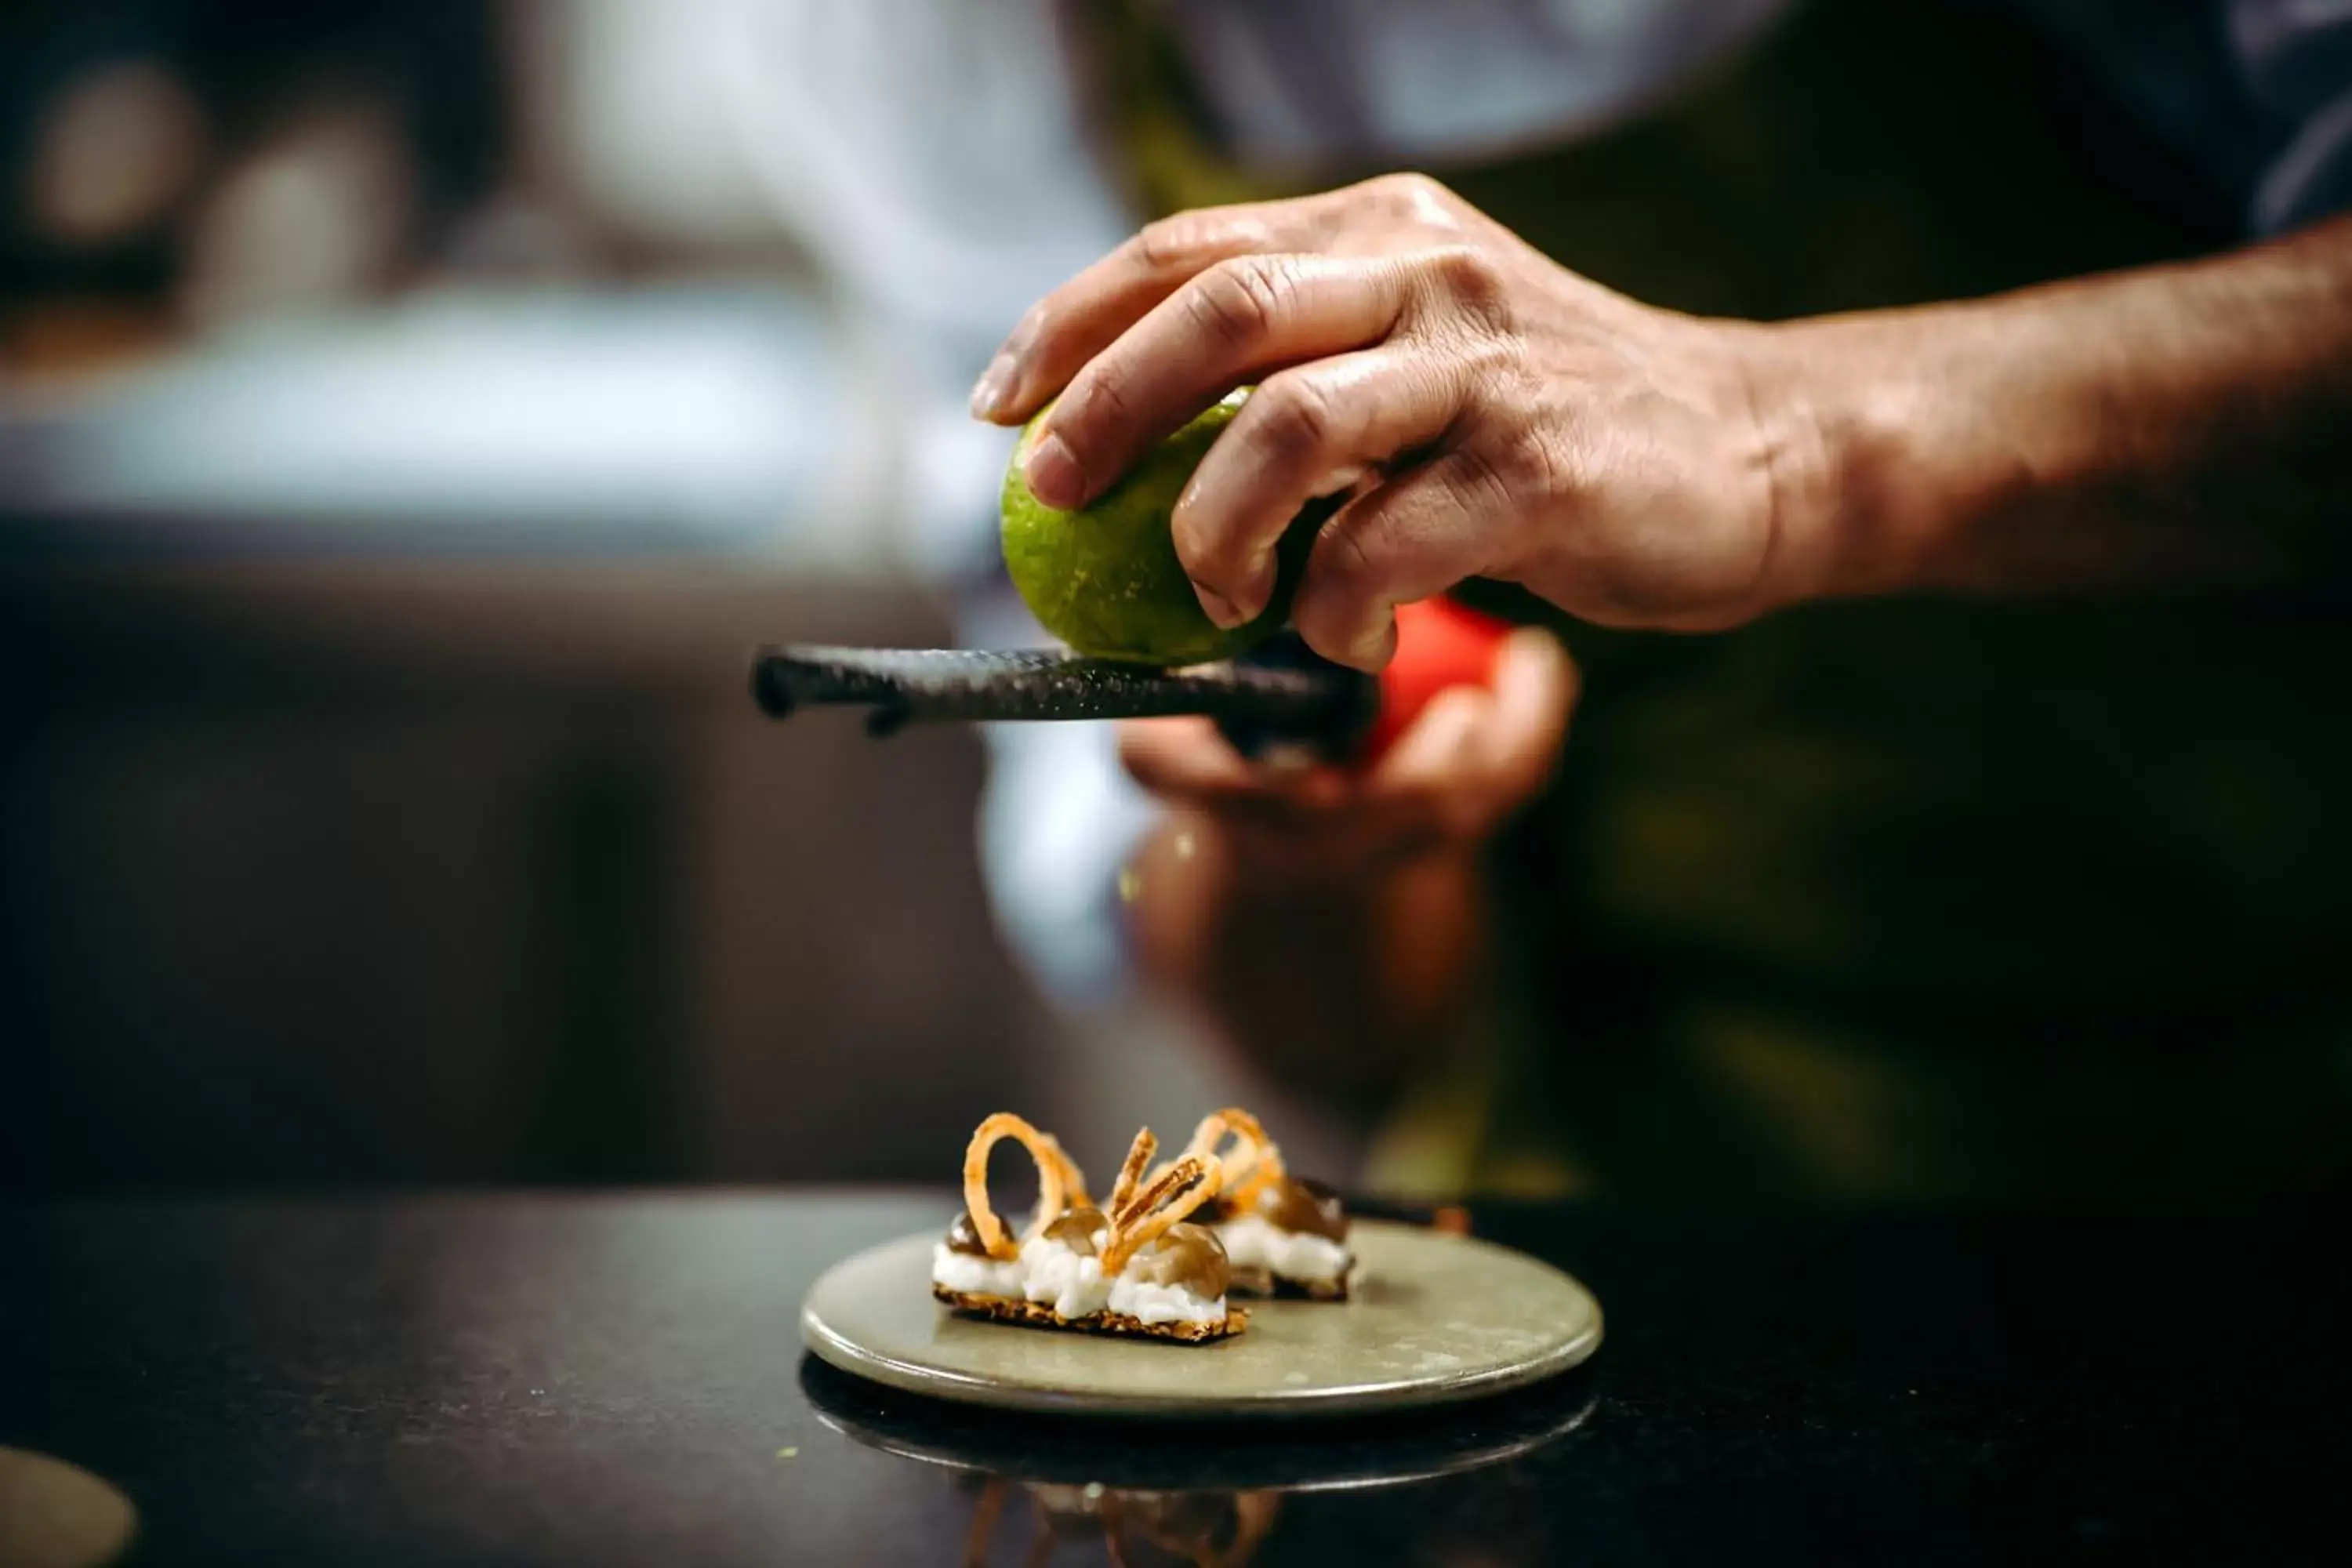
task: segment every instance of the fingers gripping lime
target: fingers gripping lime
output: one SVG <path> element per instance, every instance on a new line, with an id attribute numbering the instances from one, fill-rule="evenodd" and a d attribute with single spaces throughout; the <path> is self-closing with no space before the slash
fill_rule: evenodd
<path id="1" fill-rule="evenodd" d="M 1231 631 L 1219 627 L 1202 612 L 1179 559 L 1170 526 L 1173 508 L 1196 468 L 1249 395 L 1245 388 L 1235 391 L 1144 454 L 1120 481 L 1087 505 L 1071 511 L 1046 506 L 1029 490 L 1022 467 L 1046 416 L 1043 412 L 1024 429 L 1013 453 L 1002 496 L 1002 542 L 1006 566 L 1017 590 L 1045 629 L 1083 656 L 1167 667 L 1229 658 L 1282 627 L 1318 527 L 1339 505 L 1338 498 L 1313 502 L 1289 525 L 1277 547 L 1277 586 L 1265 610 L 1253 621 Z"/>

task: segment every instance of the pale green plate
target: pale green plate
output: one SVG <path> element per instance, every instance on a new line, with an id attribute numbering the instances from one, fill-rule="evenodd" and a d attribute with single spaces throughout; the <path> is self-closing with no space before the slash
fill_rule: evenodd
<path id="1" fill-rule="evenodd" d="M 121 1560 L 137 1534 L 137 1513 L 128 1499 L 105 1480 L 58 1459 L 25 1450 L 0 1447 L 0 1568 L 103 1568 Z"/>
<path id="2" fill-rule="evenodd" d="M 835 1266 L 815 1283 L 802 1307 L 803 1337 L 815 1355 L 845 1372 L 916 1394 L 1003 1408 L 1105 1415 L 1228 1419 L 1381 1411 L 1486 1396 L 1535 1383 L 1580 1363 L 1601 1342 L 1600 1305 L 1578 1281 L 1545 1263 L 1493 1244 L 1399 1225 L 1359 1220 L 1350 1237 L 1360 1268 L 1349 1302 L 1252 1301 L 1247 1332 L 1210 1345 L 1129 1341 L 970 1321 L 950 1314 L 929 1295 L 933 1235 L 911 1237 L 879 1246 Z"/>

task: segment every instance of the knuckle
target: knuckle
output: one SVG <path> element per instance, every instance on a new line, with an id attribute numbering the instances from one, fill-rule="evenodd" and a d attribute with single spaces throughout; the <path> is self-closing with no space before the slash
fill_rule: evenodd
<path id="1" fill-rule="evenodd" d="M 1245 350 L 1265 340 L 1274 331 L 1284 307 L 1284 300 L 1293 281 L 1292 269 L 1283 258 L 1252 256 L 1225 260 L 1208 269 L 1187 293 L 1194 327 L 1213 341 L 1233 351 Z"/>
<path id="2" fill-rule="evenodd" d="M 1465 447 L 1456 453 L 1451 462 L 1450 484 L 1465 511 L 1474 517 L 1508 511 L 1517 504 L 1511 479 L 1507 475 L 1508 460 L 1479 447 Z"/>
<path id="3" fill-rule="evenodd" d="M 1326 531 L 1323 542 L 1323 574 L 1327 591 L 1324 602 L 1339 611 L 1347 613 L 1370 597 L 1381 575 L 1381 561 L 1388 553 L 1386 543 L 1391 527 L 1381 509 L 1359 509 Z"/>
<path id="4" fill-rule="evenodd" d="M 1497 441 L 1463 448 L 1459 458 L 1466 487 L 1481 503 L 1512 513 L 1534 510 L 1573 493 L 1576 488 L 1573 466 L 1557 441 L 1540 427 L 1517 429 Z"/>
<path id="5" fill-rule="evenodd" d="M 1205 242 L 1204 225 L 1198 214 L 1185 213 L 1156 220 L 1146 225 L 1127 242 L 1131 257 L 1149 270 L 1159 271 L 1181 267 L 1201 251 Z"/>
<path id="6" fill-rule="evenodd" d="M 1130 382 L 1131 373 L 1113 357 L 1098 361 L 1063 398 L 1064 409 L 1055 416 L 1054 426 L 1073 447 L 1081 449 L 1103 437 L 1106 431 L 1126 426 L 1134 419 L 1138 398 Z"/>
<path id="7" fill-rule="evenodd" d="M 1232 206 L 1192 209 L 1151 221 L 1131 236 L 1123 247 L 1129 258 L 1152 273 L 1182 275 L 1199 269 L 1223 257 L 1264 251 L 1273 247 L 1277 232 L 1284 226 L 1285 216 L 1277 207 Z"/>
<path id="8" fill-rule="evenodd" d="M 1313 468 L 1331 447 L 1339 426 L 1332 395 L 1318 380 L 1307 375 L 1280 376 L 1261 388 L 1252 400 L 1261 405 L 1257 419 L 1253 421 L 1253 443 L 1265 464 L 1286 470 Z"/>
<path id="9" fill-rule="evenodd" d="M 1194 583 L 1230 595 L 1248 586 L 1243 580 L 1244 554 L 1232 530 L 1220 524 L 1205 523 L 1196 520 L 1180 520 L 1171 531 L 1178 559 L 1187 576 Z"/>
<path id="10" fill-rule="evenodd" d="M 1507 281 L 1497 261 L 1482 247 L 1471 245 L 1454 245 L 1433 249 L 1422 258 L 1422 270 L 1432 292 L 1446 312 L 1487 333 L 1500 334 L 1511 329 L 1512 318 Z"/>
<path id="11" fill-rule="evenodd" d="M 1509 337 L 1480 332 L 1443 341 L 1433 361 L 1454 387 L 1465 419 L 1465 429 L 1475 435 L 1477 430 L 1539 403 L 1540 378 L 1530 370 L 1523 348 Z"/>
<path id="12" fill-rule="evenodd" d="M 1507 446 L 1508 459 L 1507 473 L 1516 494 L 1531 502 L 1542 502 L 1572 493 L 1580 488 L 1578 466 L 1572 460 L 1567 444 L 1549 429 L 1539 426 L 1524 428 Z"/>
<path id="13" fill-rule="evenodd" d="M 1453 202 L 1453 193 L 1438 180 L 1418 171 L 1405 171 L 1385 174 L 1367 183 L 1370 190 L 1388 210 L 1402 216 L 1419 216 L 1433 208 L 1444 208 Z"/>
<path id="14" fill-rule="evenodd" d="M 1454 362 L 1473 379 L 1489 401 L 1505 407 L 1519 407 L 1538 401 L 1546 380 L 1531 367 L 1525 346 L 1510 337 L 1498 334 L 1487 334 L 1454 347 Z"/>
<path id="15" fill-rule="evenodd" d="M 1179 563 L 1191 581 L 1232 597 L 1253 587 L 1248 575 L 1254 561 L 1246 540 L 1235 518 L 1198 516 L 1196 509 L 1181 506 L 1171 521 L 1171 538 Z"/>

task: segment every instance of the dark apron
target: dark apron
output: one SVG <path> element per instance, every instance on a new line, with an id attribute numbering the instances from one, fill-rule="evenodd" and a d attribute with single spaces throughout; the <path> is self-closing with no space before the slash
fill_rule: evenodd
<path id="1" fill-rule="evenodd" d="M 2164 602 L 1938 602 L 1810 605 L 1728 635 L 1688 638 L 1559 626 L 1588 681 L 1559 785 L 1494 851 L 1507 932 L 1491 1006 L 1402 1105 L 1370 1175 L 1394 1188 L 1875 1201 L 2098 1200 L 2252 1194 L 2347 1182 L 2352 1146 L 2352 625 L 2277 610 Z M 1953 298 L 2226 246 L 2235 237 L 2228 206 L 2135 135 L 2040 41 L 1987 5 L 1853 2 L 1813 5 L 1739 63 L 1652 119 L 1600 140 L 1493 167 L 1431 171 L 1560 261 L 1637 297 L 1685 310 L 1762 319 Z M 1240 180 L 1187 125 L 1181 79 L 1130 26 L 1109 93 L 1148 206 L 1166 209 L 1281 189 Z M 1468 595 L 1559 625 L 1524 595 L 1473 584 Z"/>

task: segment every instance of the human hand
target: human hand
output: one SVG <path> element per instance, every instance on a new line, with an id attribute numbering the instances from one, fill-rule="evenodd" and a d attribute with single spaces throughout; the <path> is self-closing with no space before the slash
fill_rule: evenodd
<path id="1" fill-rule="evenodd" d="M 1577 691 L 1577 671 L 1559 643 L 1538 629 L 1525 627 L 1501 643 L 1486 685 L 1455 685 L 1438 691 L 1368 767 L 1265 766 L 1245 761 L 1204 718 L 1131 720 L 1121 730 L 1121 760 L 1137 781 L 1187 821 L 1214 829 L 1233 852 L 1227 858 L 1253 878 L 1298 885 L 1356 878 L 1435 849 L 1474 849 L 1544 787 L 1553 771 Z"/>
<path id="2" fill-rule="evenodd" d="M 1357 491 L 1321 530 L 1292 610 L 1307 643 L 1331 659 L 1377 670 L 1394 650 L 1393 606 L 1434 595 L 1474 575 L 1518 582 L 1575 616 L 1599 624 L 1699 629 L 1733 626 L 1799 594 L 1813 546 L 1780 524 L 1790 438 L 1759 418 L 1756 390 L 1766 328 L 1684 317 L 1631 301 L 1558 267 L 1434 181 L 1402 174 L 1300 199 L 1191 212 L 1155 224 L 1033 307 L 973 394 L 977 414 L 1011 424 L 1055 403 L 1025 466 L 1029 485 L 1048 505 L 1077 506 L 1109 487 L 1139 453 L 1238 384 L 1258 386 L 1198 469 L 1172 515 L 1176 548 L 1209 616 L 1234 626 L 1263 611 L 1275 584 L 1274 548 L 1288 521 L 1315 496 Z M 1183 788 L 1236 782 L 1198 726 L 1137 729 L 1136 765 Z M 1394 779 L 1360 784 L 1369 797 L 1428 792 Z M 1428 744 L 1485 748 L 1456 729 Z M 1468 724 L 1462 702 L 1434 722 Z"/>

